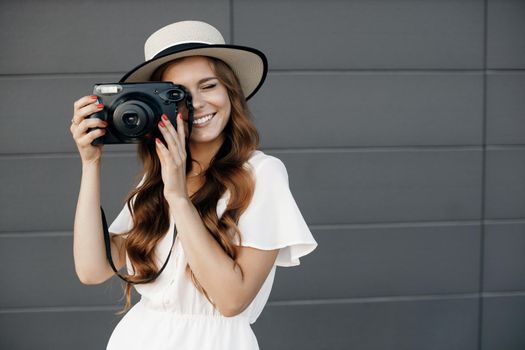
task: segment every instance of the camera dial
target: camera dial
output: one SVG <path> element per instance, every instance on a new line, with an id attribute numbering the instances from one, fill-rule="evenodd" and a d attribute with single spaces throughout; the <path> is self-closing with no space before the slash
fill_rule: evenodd
<path id="1" fill-rule="evenodd" d="M 159 97 L 163 99 L 166 103 L 177 103 L 182 101 L 185 99 L 186 95 L 185 91 L 181 89 L 177 88 L 171 88 L 169 89 L 164 91 L 159 94 Z"/>

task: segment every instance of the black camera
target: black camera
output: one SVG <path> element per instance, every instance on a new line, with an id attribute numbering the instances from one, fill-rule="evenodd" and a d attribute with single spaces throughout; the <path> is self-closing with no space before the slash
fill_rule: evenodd
<path id="1" fill-rule="evenodd" d="M 181 107 L 185 106 L 188 114 L 188 138 L 191 133 L 191 129 L 193 122 L 193 109 L 191 95 L 185 87 L 168 82 L 145 82 L 143 83 L 103 83 L 94 85 L 93 94 L 98 97 L 98 103 L 104 104 L 103 110 L 93 114 L 89 117 L 105 120 L 108 124 L 106 134 L 93 140 L 92 145 L 105 144 L 141 143 L 146 138 L 152 140 L 161 135 L 157 126 L 162 114 L 166 114 L 172 124 L 176 126 L 176 116 Z"/>

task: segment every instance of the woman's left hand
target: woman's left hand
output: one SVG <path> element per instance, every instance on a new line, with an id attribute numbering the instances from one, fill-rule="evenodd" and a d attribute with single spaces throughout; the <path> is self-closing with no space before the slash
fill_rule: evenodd
<path id="1" fill-rule="evenodd" d="M 166 142 L 167 148 L 160 139 L 156 139 L 156 151 L 161 164 L 161 172 L 164 185 L 164 196 L 170 205 L 179 200 L 188 200 L 189 198 L 187 191 L 186 178 L 186 157 L 184 124 L 180 112 L 177 116 L 177 128 L 175 128 L 164 114 L 158 126 Z"/>

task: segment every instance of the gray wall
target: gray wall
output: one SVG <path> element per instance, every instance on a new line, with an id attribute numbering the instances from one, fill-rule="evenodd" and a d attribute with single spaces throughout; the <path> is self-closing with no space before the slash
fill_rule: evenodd
<path id="1" fill-rule="evenodd" d="M 114 279 L 101 286 L 83 286 L 74 273 L 71 232 L 79 186 L 80 162 L 69 129 L 73 100 L 90 93 L 93 82 L 114 81 L 142 59 L 142 44 L 149 33 L 178 19 L 202 19 L 218 27 L 229 42 L 259 47 L 270 57 L 270 71 L 266 84 L 250 103 L 262 136 L 262 150 L 282 159 L 288 168 L 292 190 L 320 246 L 296 268 L 279 268 L 270 301 L 254 327 L 262 349 L 444 349 L 523 350 L 525 343 L 525 0 L 335 1 L 277 0 L 119 1 L 1 1 L 0 6 L 0 118 L 1 209 L 0 218 L 0 349 L 102 349 L 119 318 L 113 314 L 122 306 L 120 281 Z M 139 169 L 132 146 L 105 147 L 103 167 L 103 203 L 109 217 L 114 218 Z"/>

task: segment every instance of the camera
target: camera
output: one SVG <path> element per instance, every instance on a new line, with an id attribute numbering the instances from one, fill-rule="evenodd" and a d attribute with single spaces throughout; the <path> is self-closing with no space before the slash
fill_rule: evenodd
<path id="1" fill-rule="evenodd" d="M 140 143 L 147 139 L 153 140 L 161 135 L 157 126 L 162 114 L 167 115 L 172 125 L 176 126 L 176 116 L 181 107 L 186 107 L 188 114 L 188 134 L 191 134 L 191 127 L 193 123 L 193 109 L 191 95 L 184 86 L 166 82 L 145 82 L 141 83 L 102 83 L 94 85 L 93 92 L 98 98 L 98 103 L 104 104 L 103 110 L 93 114 L 88 118 L 98 118 L 107 122 L 106 133 L 92 141 L 92 145 L 103 144 L 115 144 Z"/>

